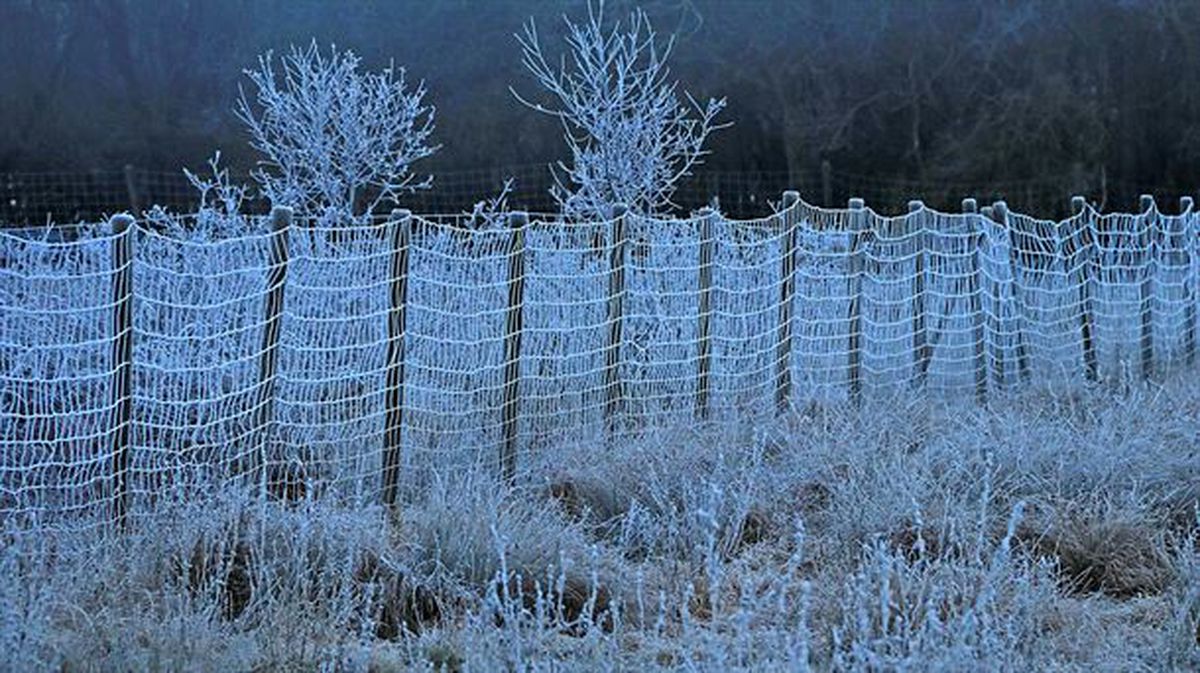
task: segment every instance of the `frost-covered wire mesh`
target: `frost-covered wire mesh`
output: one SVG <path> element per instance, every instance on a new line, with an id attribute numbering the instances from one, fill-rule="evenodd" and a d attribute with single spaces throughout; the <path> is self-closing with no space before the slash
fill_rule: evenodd
<path id="1" fill-rule="evenodd" d="M 119 238 L 108 224 L 0 233 L 0 518 L 26 526 L 92 526 L 107 522 L 121 498 L 133 519 L 152 511 L 156 501 L 237 483 L 281 497 L 315 494 L 369 504 L 386 497 L 388 466 L 397 466 L 399 490 L 414 491 L 434 473 L 478 464 L 497 469 L 506 451 L 531 470 L 553 445 L 589 450 L 662 424 L 745 421 L 817 400 L 871 398 L 915 389 L 942 395 L 996 395 L 1021 382 L 1095 378 L 1156 371 L 1195 356 L 1200 262 L 1196 214 L 1098 214 L 1087 208 L 1063 222 L 920 209 L 901 217 L 883 217 L 868 209 L 823 209 L 799 201 L 767 219 L 734 222 L 708 210 L 684 221 L 624 216 L 621 220 L 574 222 L 548 216 L 512 226 L 466 226 L 464 217 L 298 218 L 278 230 L 270 217 L 229 215 L 209 210 L 182 217 L 155 211 L 130 228 L 132 257 L 127 268 L 116 265 Z M 119 336 L 132 337 L 130 385 L 121 389 Z M 122 326 L 117 308 L 123 295 L 132 299 L 131 323 Z M 393 376 L 404 393 L 398 408 L 389 385 Z"/>
<path id="2" fill-rule="evenodd" d="M 78 242 L 64 243 L 44 232 L 26 237 L 4 235 L 0 274 L 0 306 L 3 312 L 0 328 L 0 373 L 2 380 L 0 435 L 0 511 L 37 517 L 45 513 L 73 515 L 85 511 L 103 499 L 111 481 L 110 456 L 105 440 L 111 432 L 110 369 L 109 346 L 112 336 L 111 249 L 103 232 L 81 230 Z"/>

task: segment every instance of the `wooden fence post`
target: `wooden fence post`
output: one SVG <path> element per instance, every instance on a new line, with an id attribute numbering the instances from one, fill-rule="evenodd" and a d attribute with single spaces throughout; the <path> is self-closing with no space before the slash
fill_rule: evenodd
<path id="1" fill-rule="evenodd" d="M 852 403 L 861 406 L 862 396 L 861 364 L 862 354 L 862 321 L 861 317 L 863 296 L 862 283 L 864 270 L 863 249 L 870 235 L 867 222 L 864 202 L 858 198 L 850 200 L 851 220 L 851 241 L 849 255 L 850 303 L 848 313 L 848 375 L 849 396 Z"/>
<path id="2" fill-rule="evenodd" d="M 779 316 L 777 335 L 775 390 L 776 405 L 779 412 L 784 413 L 789 407 L 792 391 L 791 363 L 793 304 L 796 282 L 796 254 L 799 224 L 797 208 L 800 198 L 798 191 L 784 191 L 781 217 L 783 225 L 783 252 L 781 260 L 781 284 Z"/>
<path id="3" fill-rule="evenodd" d="M 1144 226 L 1138 237 L 1143 253 L 1142 278 L 1140 284 L 1140 301 L 1139 305 L 1141 322 L 1140 345 L 1142 378 L 1150 378 L 1154 371 L 1154 344 L 1153 333 L 1154 313 L 1154 299 L 1153 290 L 1157 267 L 1158 214 L 1153 196 L 1143 194 L 1140 198 L 1141 219 Z"/>
<path id="4" fill-rule="evenodd" d="M 502 475 L 505 482 L 511 485 L 515 482 L 517 465 L 519 393 L 521 344 L 523 325 L 524 282 L 525 274 L 525 236 L 528 225 L 528 215 L 522 211 L 509 214 L 508 222 L 511 233 L 508 261 L 508 305 L 506 315 L 505 342 L 505 376 L 503 410 L 504 441 L 501 459 Z"/>
<path id="5" fill-rule="evenodd" d="M 1193 212 L 1194 204 L 1192 197 L 1186 196 L 1180 198 L 1180 211 L 1183 216 L 1184 236 L 1184 263 L 1187 269 L 1185 276 L 1185 324 L 1184 348 L 1186 361 L 1189 366 L 1195 364 L 1197 348 L 1197 305 L 1200 300 L 1200 282 L 1193 267 L 1197 252 L 1198 239 L 1200 232 L 1195 225 L 1196 217 Z"/>
<path id="6" fill-rule="evenodd" d="M 1013 303 L 1014 326 L 1016 343 L 1015 345 L 1019 377 L 1021 381 L 1028 383 L 1031 379 L 1031 373 L 1024 331 L 1024 316 L 1023 312 L 1024 302 L 1018 271 L 1020 266 L 1020 252 L 1015 246 L 1011 227 L 1009 221 L 1009 210 L 1005 201 L 996 201 L 993 206 L 993 212 L 997 222 L 1003 227 L 1008 245 L 1009 268 L 1011 280 L 1009 282 L 1010 293 Z"/>
<path id="7" fill-rule="evenodd" d="M 111 293 L 113 308 L 112 318 L 113 340 L 111 351 L 112 382 L 110 391 L 112 415 L 111 466 L 113 485 L 112 518 L 117 528 L 125 528 L 129 511 L 130 426 L 132 422 L 133 312 L 133 250 L 136 227 L 134 219 L 126 214 L 113 216 L 110 221 L 113 236 L 111 245 L 112 265 Z"/>
<path id="8" fill-rule="evenodd" d="M 609 334 L 605 352 L 605 415 L 610 436 L 614 430 L 622 399 L 621 382 L 619 374 L 620 350 L 622 340 L 623 306 L 625 289 L 624 274 L 626 251 L 626 223 L 627 207 L 623 204 L 618 204 L 613 207 L 612 239 L 610 249 L 610 266 L 608 296 L 608 316 Z"/>
<path id="9" fill-rule="evenodd" d="M 926 314 L 926 272 L 929 235 L 923 224 L 913 237 L 916 248 L 914 256 L 915 267 L 913 285 L 913 300 L 914 306 L 912 323 L 914 358 L 914 384 L 919 387 L 924 387 L 932 355 L 928 340 Z M 910 214 L 915 213 L 924 208 L 924 204 L 918 200 L 908 202 L 908 210 Z M 910 222 L 916 222 L 915 217 Z"/>
<path id="10" fill-rule="evenodd" d="M 392 211 L 390 286 L 390 304 L 388 318 L 387 368 L 386 373 L 386 410 L 383 463 L 382 502 L 389 507 L 395 506 L 397 499 L 400 468 L 402 461 L 402 434 L 405 397 L 405 348 L 409 250 L 411 239 L 411 211 L 398 209 Z"/>
<path id="11" fill-rule="evenodd" d="M 973 323 L 975 378 L 975 393 L 978 404 L 986 404 L 987 396 L 988 362 L 987 357 L 987 338 L 985 330 L 985 317 L 983 313 L 982 289 L 982 268 L 980 253 L 984 238 L 985 232 L 978 216 L 978 208 L 976 200 L 972 198 L 965 198 L 961 204 L 961 210 L 971 224 L 973 234 L 970 239 L 971 251 L 971 267 L 968 279 L 968 301 Z"/>
<path id="12" fill-rule="evenodd" d="M 990 365 L 993 383 L 993 387 L 997 390 L 1002 390 L 1005 384 L 1006 366 L 1006 355 L 1004 346 L 1002 342 L 1003 334 L 1003 298 L 1000 280 L 991 276 L 990 281 L 990 291 L 992 314 L 988 316 L 988 328 L 990 332 Z M 984 221 L 994 223 L 998 222 L 994 206 L 982 206 L 978 210 Z M 995 244 L 993 240 L 993 253 L 995 253 Z M 1006 236 L 1006 232 L 1002 232 L 1002 236 Z"/>
<path id="13" fill-rule="evenodd" d="M 1074 253 L 1083 259 L 1079 267 L 1081 276 L 1079 290 L 1080 322 L 1080 332 L 1086 381 L 1098 381 L 1098 365 L 1094 337 L 1094 319 L 1092 313 L 1091 285 L 1094 273 L 1095 255 L 1095 235 L 1091 228 L 1090 217 L 1081 223 L 1085 234 L 1079 237 L 1078 246 L 1087 245 L 1087 250 L 1079 249 Z M 1074 196 L 1071 201 L 1072 213 L 1077 216 L 1084 214 L 1087 207 L 1085 198 L 1081 196 Z M 1070 260 L 1065 260 L 1065 264 L 1070 268 Z"/>
<path id="14" fill-rule="evenodd" d="M 256 428 L 263 430 L 258 451 L 257 479 L 262 497 L 267 494 L 268 466 L 267 444 L 270 439 L 269 426 L 274 423 L 275 384 L 277 376 L 278 350 L 282 321 L 288 261 L 288 241 L 293 212 L 291 208 L 276 205 L 270 212 L 270 234 L 271 246 L 265 302 L 264 327 L 260 351 L 260 365 Z"/>
<path id="15" fill-rule="evenodd" d="M 698 317 L 698 375 L 695 402 L 695 416 L 702 420 L 707 419 L 709 415 L 711 360 L 711 298 L 713 280 L 712 276 L 715 243 L 713 232 L 713 220 L 715 213 L 712 209 L 706 207 L 699 212 L 699 262 L 698 285 L 699 298 Z"/>

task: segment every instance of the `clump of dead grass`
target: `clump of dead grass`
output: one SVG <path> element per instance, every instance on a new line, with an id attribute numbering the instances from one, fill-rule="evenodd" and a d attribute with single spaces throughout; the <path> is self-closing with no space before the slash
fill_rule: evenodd
<path id="1" fill-rule="evenodd" d="M 1174 580 L 1174 568 L 1163 524 L 1135 505 L 1120 506 L 1111 502 L 1079 503 L 1053 501 L 1041 505 L 1022 528 L 1021 539 L 1033 554 L 1053 559 L 1065 588 L 1072 593 L 1101 592 L 1117 599 L 1160 594 Z"/>

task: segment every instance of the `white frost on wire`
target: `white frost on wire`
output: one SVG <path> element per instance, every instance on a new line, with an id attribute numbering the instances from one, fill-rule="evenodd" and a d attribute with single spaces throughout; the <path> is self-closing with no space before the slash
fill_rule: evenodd
<path id="1" fill-rule="evenodd" d="M 1196 339 L 1200 259 L 1196 214 L 1100 215 L 1089 209 L 1061 223 L 1010 213 L 1005 227 L 979 215 L 921 211 L 890 219 L 863 210 L 862 264 L 849 264 L 851 211 L 820 210 L 801 201 L 788 212 L 748 223 L 712 216 L 710 420 L 752 423 L 775 410 L 775 381 L 781 364 L 793 382 L 789 405 L 846 397 L 849 386 L 852 293 L 861 286 L 858 380 L 867 396 L 910 391 L 917 380 L 914 313 L 918 255 L 924 256 L 925 328 L 931 361 L 919 385 L 932 395 L 971 395 L 983 356 L 989 394 L 1002 394 L 1028 374 L 1032 383 L 1083 379 L 1082 321 L 1088 309 L 1101 378 L 1136 372 L 1147 344 L 1159 368 L 1185 359 Z M 134 517 L 154 499 L 239 478 L 260 455 L 272 466 L 302 466 L 304 478 L 331 495 L 371 503 L 379 498 L 384 455 L 393 222 L 364 216 L 298 216 L 290 229 L 277 378 L 266 415 L 260 379 L 271 241 L 266 219 L 231 213 L 219 198 L 191 216 L 151 211 L 135 227 L 133 267 L 133 371 L 130 484 Z M 517 432 L 520 461 L 534 461 L 547 446 L 589 446 L 611 428 L 619 436 L 692 421 L 700 368 L 700 219 L 669 220 L 629 214 L 626 224 L 624 311 L 618 348 L 619 418 L 606 419 L 605 356 L 608 340 L 613 220 L 528 222 L 525 226 L 525 268 Z M 0 517 L 20 516 L 55 525 L 98 523 L 112 494 L 113 235 L 107 227 L 92 224 L 65 241 L 39 231 L 0 234 Z M 503 442 L 505 336 L 512 229 L 500 225 L 468 228 L 414 215 L 409 249 L 401 487 L 417 488 L 434 473 L 476 463 L 495 465 Z M 790 352 L 778 353 L 779 319 L 784 280 L 793 282 Z M 797 227 L 794 277 L 782 278 L 788 224 Z"/>

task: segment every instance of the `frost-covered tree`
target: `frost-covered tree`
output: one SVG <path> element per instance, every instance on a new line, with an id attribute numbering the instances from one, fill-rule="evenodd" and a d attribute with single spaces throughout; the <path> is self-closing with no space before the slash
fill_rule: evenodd
<path id="1" fill-rule="evenodd" d="M 414 163 L 435 153 L 440 147 L 429 143 L 434 129 L 434 108 L 424 103 L 426 89 L 423 81 L 410 89 L 403 70 L 390 66 L 378 72 L 359 72 L 360 59 L 351 51 L 339 52 L 334 46 L 326 57 L 313 41 L 307 48 L 293 47 L 281 61 L 282 72 L 277 75 L 271 52 L 259 57 L 259 68 L 244 71 L 257 89 L 252 102 L 243 90 L 235 111 L 250 130 L 252 146 L 264 155 L 253 175 L 263 193 L 272 203 L 291 206 L 302 214 L 322 214 L 331 210 L 358 215 L 372 214 L 396 204 L 403 194 L 431 186 L 432 176 L 419 178 L 411 171 Z"/>
<path id="2" fill-rule="evenodd" d="M 565 17 L 569 57 L 564 55 L 554 64 L 547 58 L 532 19 L 517 37 L 523 51 L 523 64 L 552 101 L 542 105 L 511 91 L 522 104 L 561 120 L 572 163 L 558 162 L 552 194 L 569 217 L 606 217 L 615 203 L 625 203 L 633 212 L 656 215 L 674 206 L 671 199 L 678 185 L 706 155 L 705 142 L 711 132 L 724 126 L 716 120 L 726 103 L 724 97 L 700 103 L 685 91 L 681 102 L 676 81 L 671 80 L 667 61 L 673 46 L 673 38 L 661 45 L 644 12 L 634 10 L 624 26 L 619 21 L 609 30 L 604 26 L 603 5 L 588 5 L 588 20 L 580 25 Z"/>

